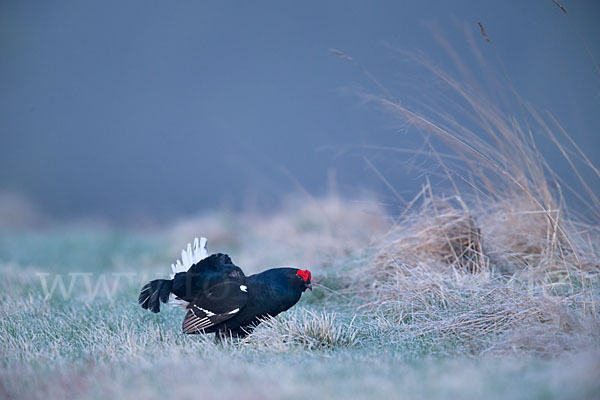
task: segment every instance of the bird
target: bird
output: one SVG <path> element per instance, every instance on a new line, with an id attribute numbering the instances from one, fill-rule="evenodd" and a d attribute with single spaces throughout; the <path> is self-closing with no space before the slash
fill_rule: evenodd
<path id="1" fill-rule="evenodd" d="M 230 257 L 223 253 L 216 253 L 209 256 L 206 249 L 207 239 L 203 237 L 187 245 L 187 249 L 182 251 L 180 260 L 171 265 L 172 269 L 171 279 L 159 279 L 151 281 L 142 287 L 138 300 L 141 307 L 156 313 L 160 312 L 160 303 L 170 303 L 188 310 L 182 324 L 182 332 L 186 334 L 207 333 L 214 333 L 217 338 L 225 336 L 244 337 L 251 333 L 256 326 L 266 319 L 288 310 L 296 304 L 306 290 L 312 290 L 312 278 L 310 270 L 287 267 L 274 268 L 252 275 L 246 276 L 240 267 L 234 264 Z"/>

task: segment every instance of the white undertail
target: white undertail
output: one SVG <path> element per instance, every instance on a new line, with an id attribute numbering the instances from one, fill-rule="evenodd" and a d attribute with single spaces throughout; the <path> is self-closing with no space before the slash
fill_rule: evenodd
<path id="1" fill-rule="evenodd" d="M 187 272 L 192 266 L 208 256 L 208 253 L 206 247 L 207 243 L 207 239 L 203 237 L 199 239 L 195 237 L 193 247 L 189 242 L 186 249 L 182 250 L 181 255 L 181 260 L 178 259 L 175 264 L 171 265 L 172 270 L 171 279 L 173 279 L 175 275 L 180 272 Z M 172 293 L 170 293 L 169 302 L 171 305 L 185 308 L 189 303 L 179 298 Z"/>

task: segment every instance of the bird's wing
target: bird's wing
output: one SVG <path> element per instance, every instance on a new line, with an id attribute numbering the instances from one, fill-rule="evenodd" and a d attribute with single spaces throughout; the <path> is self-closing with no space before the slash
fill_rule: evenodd
<path id="1" fill-rule="evenodd" d="M 233 265 L 231 258 L 227 254 L 219 253 L 215 253 L 201 260 L 190 267 L 187 272 L 194 274 L 202 274 L 210 271 L 217 272 L 222 270 L 224 266 L 229 266 Z"/>
<path id="2" fill-rule="evenodd" d="M 188 311 L 181 326 L 184 333 L 194 333 L 202 331 L 229 319 L 236 315 L 245 306 L 248 299 L 248 290 L 247 286 L 238 282 L 224 282 L 215 285 L 201 295 L 194 299 L 187 307 Z"/>

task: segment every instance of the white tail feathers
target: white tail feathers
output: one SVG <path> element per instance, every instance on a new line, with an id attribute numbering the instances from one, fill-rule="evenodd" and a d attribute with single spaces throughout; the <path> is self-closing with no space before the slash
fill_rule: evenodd
<path id="1" fill-rule="evenodd" d="M 189 242 L 186 250 L 182 250 L 181 256 L 181 260 L 178 259 L 175 264 L 171 265 L 172 270 L 171 279 L 173 279 L 175 275 L 180 272 L 186 272 L 193 265 L 205 258 L 208 257 L 208 253 L 206 249 L 207 239 L 203 237 L 199 239 L 195 237 L 193 247 Z"/>
<path id="2" fill-rule="evenodd" d="M 181 256 L 181 260 L 178 259 L 175 264 L 171 265 L 172 270 L 171 279 L 173 279 L 175 275 L 180 272 L 187 272 L 190 267 L 208 256 L 208 253 L 206 247 L 207 243 L 207 239 L 203 237 L 199 239 L 195 237 L 193 247 L 189 242 L 186 250 L 182 250 Z M 170 305 L 177 307 L 186 308 L 189 303 L 183 300 L 171 293 L 168 301 Z"/>

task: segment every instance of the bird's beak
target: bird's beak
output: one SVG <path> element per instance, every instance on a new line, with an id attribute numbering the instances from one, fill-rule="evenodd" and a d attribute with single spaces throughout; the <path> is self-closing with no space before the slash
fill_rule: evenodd
<path id="1" fill-rule="evenodd" d="M 305 285 L 306 289 L 307 289 L 311 291 L 312 291 L 312 283 L 308 283 Z"/>

